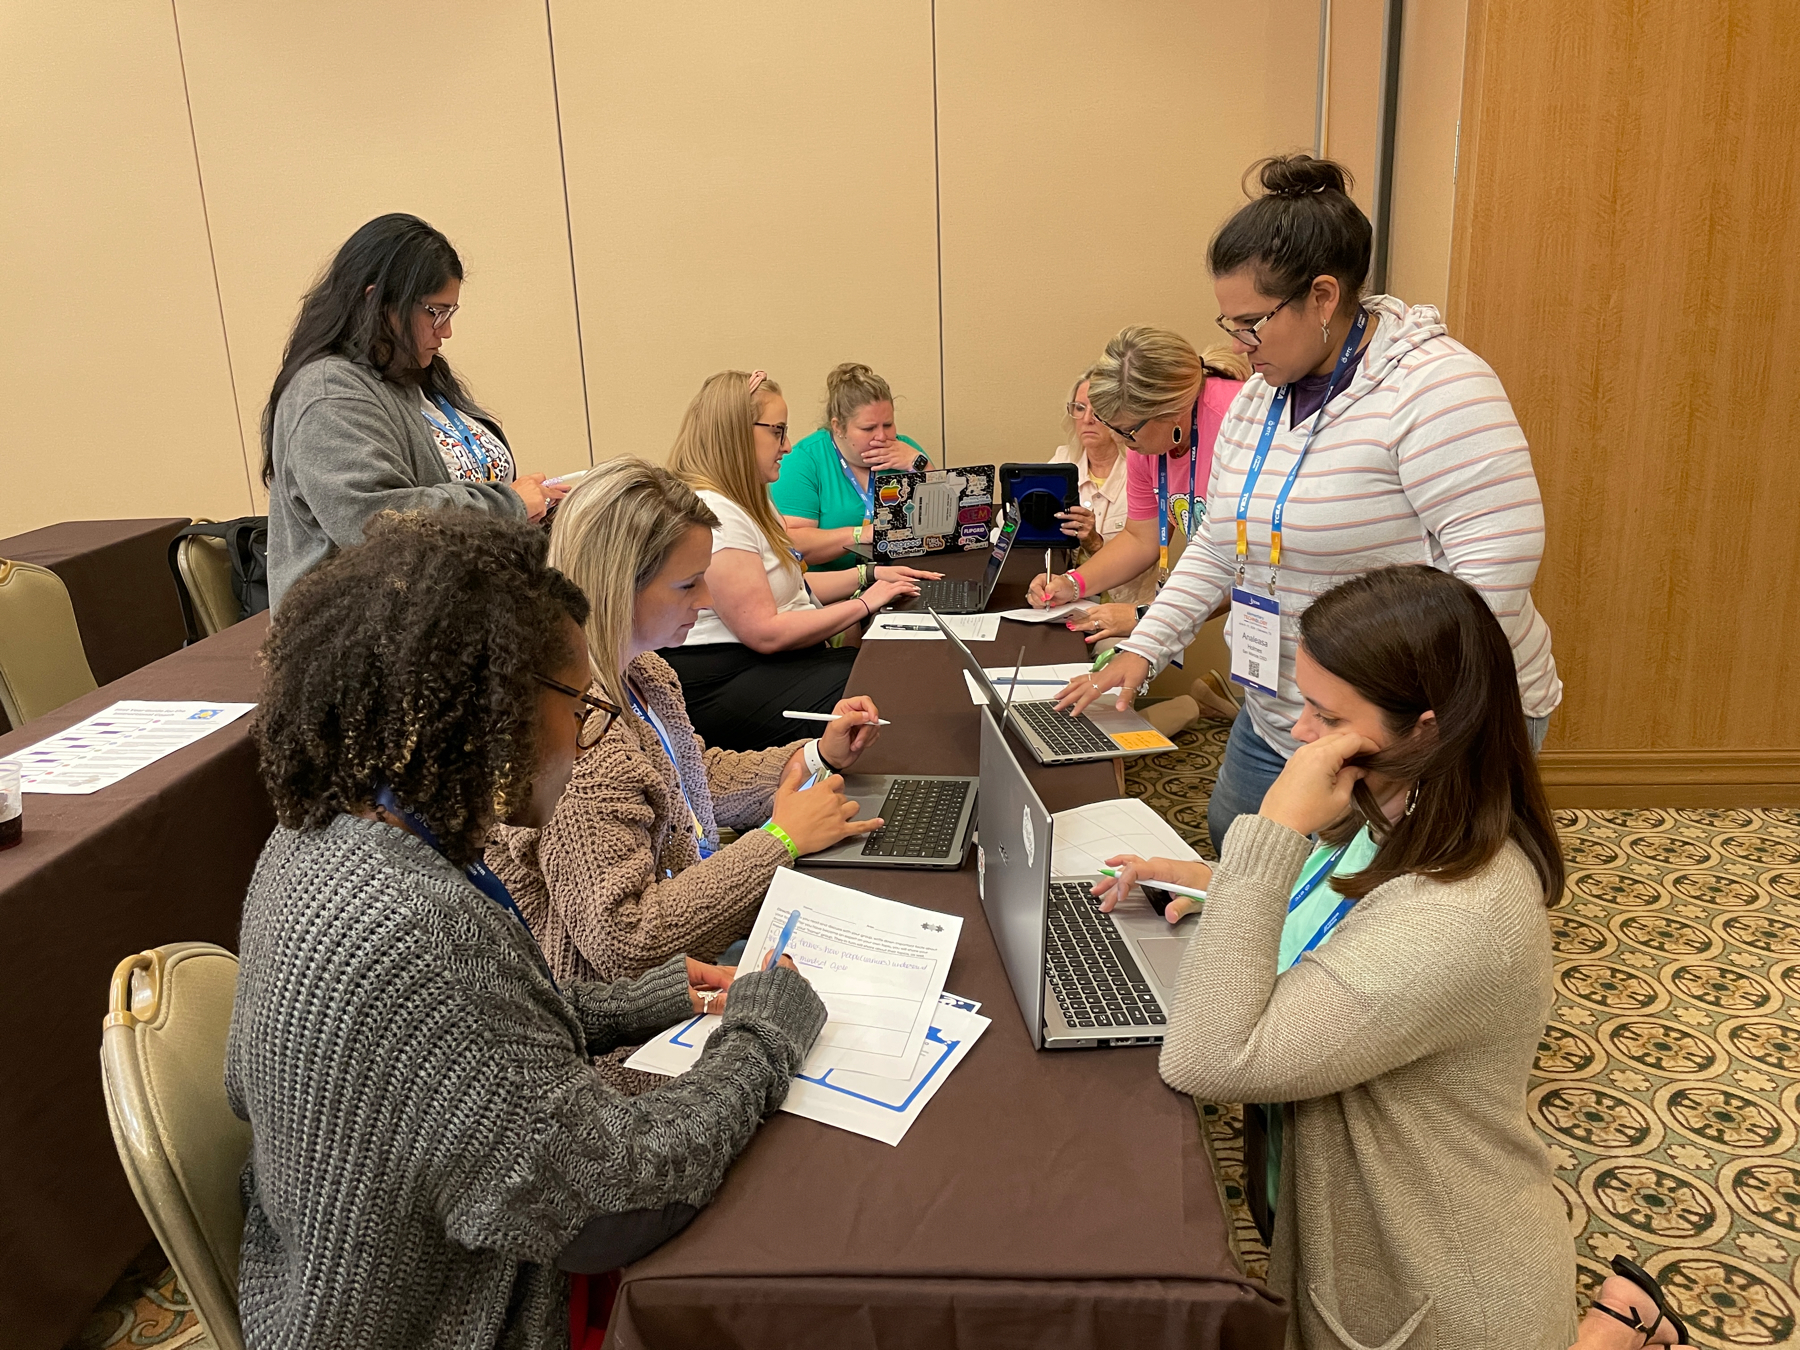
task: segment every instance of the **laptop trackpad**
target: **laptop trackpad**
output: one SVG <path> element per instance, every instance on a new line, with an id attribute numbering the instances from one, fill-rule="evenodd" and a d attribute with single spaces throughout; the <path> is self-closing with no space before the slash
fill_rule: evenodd
<path id="1" fill-rule="evenodd" d="M 1157 981 L 1170 990 L 1174 989 L 1182 959 L 1190 940 L 1184 937 L 1138 938 L 1136 945 L 1141 955 L 1150 965 Z"/>

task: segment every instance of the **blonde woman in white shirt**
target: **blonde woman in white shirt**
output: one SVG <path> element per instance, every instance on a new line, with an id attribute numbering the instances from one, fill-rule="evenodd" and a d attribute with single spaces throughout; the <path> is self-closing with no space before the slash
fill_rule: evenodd
<path id="1" fill-rule="evenodd" d="M 1089 400 L 1089 376 L 1085 373 L 1074 387 L 1065 411 L 1070 443 L 1058 447 L 1051 461 L 1077 465 L 1080 506 L 1059 514 L 1064 534 L 1076 541 L 1082 563 L 1100 552 L 1106 543 L 1124 531 L 1129 520 L 1124 451 L 1093 412 Z M 1137 605 L 1147 604 L 1156 595 L 1157 567 L 1153 564 L 1142 573 L 1110 588 L 1105 595 L 1109 601 Z"/>
<path id="2" fill-rule="evenodd" d="M 704 575 L 714 606 L 703 610 L 682 646 L 659 652 L 677 672 L 693 725 L 709 745 L 736 751 L 760 750 L 792 741 L 796 725 L 782 715 L 785 710 L 829 712 L 842 696 L 857 649 L 827 647 L 826 640 L 855 626 L 893 600 L 917 594 L 915 579 L 940 575 L 904 567 L 854 567 L 840 571 L 808 573 L 768 494 L 789 448 L 786 400 L 764 372 L 724 371 L 707 379 L 685 414 L 667 465 L 718 515 L 711 564 Z"/>

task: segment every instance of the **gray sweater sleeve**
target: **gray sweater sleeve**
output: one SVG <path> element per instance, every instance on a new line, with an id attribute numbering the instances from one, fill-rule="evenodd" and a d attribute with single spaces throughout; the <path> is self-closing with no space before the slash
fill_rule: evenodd
<path id="1" fill-rule="evenodd" d="M 1209 898 L 1178 975 L 1176 1007 L 1158 1064 L 1162 1076 L 1171 1087 L 1218 1101 L 1283 1102 L 1309 1099 L 1344 1091 L 1434 1052 L 1480 1036 L 1483 1011 L 1494 1004 L 1505 963 L 1492 930 L 1472 921 L 1468 907 L 1384 904 L 1385 886 L 1358 904 L 1375 907 L 1364 922 L 1343 925 L 1326 944 L 1277 975 L 1279 947 L 1290 892 L 1312 848 L 1303 836 L 1262 816 L 1244 815 L 1232 823 L 1208 888 Z"/>
<path id="2" fill-rule="evenodd" d="M 685 956 L 676 956 L 636 978 L 611 981 L 582 981 L 568 991 L 586 1033 L 589 1052 L 598 1054 L 623 1045 L 635 1045 L 691 1015 L 692 1007 L 688 994 Z"/>
<path id="3" fill-rule="evenodd" d="M 449 481 L 421 485 L 407 460 L 404 434 L 392 424 L 393 412 L 368 395 L 348 390 L 315 398 L 302 411 L 286 439 L 285 460 L 295 485 L 332 544 L 340 548 L 360 543 L 365 522 L 382 510 L 434 509 L 450 506 L 469 507 L 523 520 L 527 514 L 523 501 L 508 484 Z"/>

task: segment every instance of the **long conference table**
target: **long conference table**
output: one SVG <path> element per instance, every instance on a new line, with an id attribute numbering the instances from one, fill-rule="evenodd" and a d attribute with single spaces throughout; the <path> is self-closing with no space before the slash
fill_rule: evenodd
<path id="1" fill-rule="evenodd" d="M 828 879 L 965 919 L 946 988 L 982 1003 L 991 1026 L 897 1147 L 781 1113 L 767 1121 L 712 1201 L 684 1234 L 625 1271 L 608 1338 L 623 1350 L 698 1347 L 1276 1347 L 1284 1334 L 1283 1306 L 1237 1269 L 1193 1103 L 1159 1082 L 1153 1049 L 1034 1052 L 980 908 L 973 860 L 958 873 L 840 868 Z M 234 949 L 243 889 L 272 820 L 241 721 L 91 797 L 27 797 L 26 842 L 0 857 L 0 902 L 15 921 L 0 980 L 9 1020 L 10 1091 L 0 1095 L 0 1145 L 14 1162 L 0 1236 L 0 1323 L 20 1350 L 60 1347 L 149 1235 L 116 1160 L 101 1099 L 97 1050 L 108 973 L 125 954 L 169 941 L 203 938 Z M 857 767 L 868 772 L 978 773 L 978 717 L 948 642 L 865 642 L 849 690 L 870 695 L 894 724 Z M 0 740 L 0 757 L 123 698 L 256 698 L 263 615 L 145 668 Z M 1080 660 L 1082 642 L 1059 625 L 1002 624 L 1000 640 L 974 649 L 989 664 Z M 1051 811 L 1117 795 L 1110 764 L 1032 770 L 1038 791 Z M 992 608 L 1022 604 L 1029 555 L 1001 581 Z M 982 555 L 933 559 L 949 575 L 978 576 Z"/>

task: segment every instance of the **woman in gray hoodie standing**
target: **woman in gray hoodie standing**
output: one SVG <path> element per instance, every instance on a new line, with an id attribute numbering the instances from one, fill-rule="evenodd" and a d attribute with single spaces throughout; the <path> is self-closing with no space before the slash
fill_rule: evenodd
<path id="1" fill-rule="evenodd" d="M 263 480 L 270 493 L 268 559 L 271 608 L 277 608 L 291 583 L 331 552 L 360 541 L 364 524 L 379 511 L 461 506 L 538 522 L 566 488 L 544 482 L 544 474 L 517 475 L 512 452 L 496 420 L 474 402 L 440 353 L 458 308 L 464 267 L 448 238 L 418 217 L 394 212 L 358 228 L 304 299 L 262 418 Z"/>

